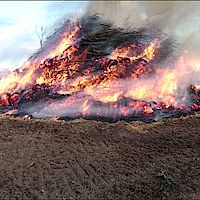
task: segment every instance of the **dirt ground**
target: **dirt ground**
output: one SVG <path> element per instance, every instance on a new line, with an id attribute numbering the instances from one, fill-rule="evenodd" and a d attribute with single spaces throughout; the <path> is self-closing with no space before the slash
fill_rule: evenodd
<path id="1" fill-rule="evenodd" d="M 111 124 L 102 122 L 90 121 L 80 119 L 66 122 L 53 120 L 35 120 L 10 118 L 0 118 L 0 199 L 53 199 L 127 199 L 139 200 L 148 199 L 155 200 L 159 199 L 192 200 L 200 200 L 200 113 L 195 115 L 176 119 L 167 119 L 150 124 L 146 124 L 139 122 L 119 122 Z"/>

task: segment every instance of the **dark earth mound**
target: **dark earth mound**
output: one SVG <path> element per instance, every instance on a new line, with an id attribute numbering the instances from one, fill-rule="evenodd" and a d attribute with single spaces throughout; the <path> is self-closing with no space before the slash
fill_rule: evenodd
<path id="1" fill-rule="evenodd" d="M 196 114 L 192 116 L 182 117 L 178 119 L 167 119 L 150 124 L 145 124 L 141 122 L 134 122 L 128 123 L 123 121 L 111 124 L 104 122 L 90 121 L 79 119 L 71 121 L 41 120 L 35 120 L 11 118 L 0 118 L 0 199 L 53 199 L 132 199 L 136 200 L 151 199 L 176 199 L 195 200 L 200 199 L 200 114 Z"/>

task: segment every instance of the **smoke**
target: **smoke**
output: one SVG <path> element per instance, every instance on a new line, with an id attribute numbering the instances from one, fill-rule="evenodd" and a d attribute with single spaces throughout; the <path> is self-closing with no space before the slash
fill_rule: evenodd
<path id="1" fill-rule="evenodd" d="M 169 65 L 162 71 L 147 79 L 135 80 L 126 79 L 124 80 L 120 80 L 111 86 L 109 94 L 114 96 L 113 90 L 117 93 L 126 93 L 125 97 L 148 102 L 163 102 L 177 106 L 176 104 L 188 104 L 190 100 L 187 93 L 187 85 L 199 83 L 200 79 L 199 75 L 200 69 L 197 65 L 198 61 L 186 60 L 187 56 L 195 58 L 195 54 L 200 53 L 199 43 L 200 41 L 198 34 L 200 30 L 200 12 L 199 14 L 200 3 L 196 2 L 163 2 L 127 1 L 120 1 L 116 2 L 110 1 L 96 1 L 90 3 L 86 15 L 89 16 L 97 14 L 104 21 L 110 23 L 115 27 L 121 27 L 125 29 L 139 29 L 143 27 L 151 28 L 154 27 L 160 30 L 168 36 L 171 35 L 177 39 L 181 56 L 173 66 Z M 117 108 L 113 108 L 95 105 L 89 103 L 91 97 L 89 97 L 87 93 L 81 92 L 77 98 L 69 97 L 62 100 L 55 101 L 49 105 L 45 105 L 43 109 L 39 110 L 32 116 L 39 118 L 57 116 L 75 118 L 79 116 L 85 108 L 85 114 L 87 114 L 87 106 L 90 104 L 90 115 L 96 116 L 100 109 L 101 111 L 101 116 L 109 117 L 116 116 L 118 112 Z M 106 92 L 97 86 L 91 92 L 96 99 L 103 96 L 102 92 Z M 168 94 L 177 94 L 175 104 L 173 96 Z M 140 107 L 133 112 L 141 112 Z M 74 102 L 74 105 L 68 104 L 68 102 Z"/>
<path id="2" fill-rule="evenodd" d="M 173 64 L 169 62 L 167 67 L 171 66 L 176 76 L 177 84 L 180 85 L 195 84 L 200 85 L 200 67 L 198 63 L 200 63 L 199 57 L 200 51 L 200 39 L 199 35 L 200 29 L 200 2 L 170 1 L 120 1 L 116 2 L 110 1 L 99 1 L 97 2 L 91 2 L 89 6 L 88 5 L 87 15 L 91 15 L 96 14 L 100 16 L 103 20 L 108 21 L 113 24 L 114 27 L 121 27 L 125 29 L 131 29 L 143 27 L 151 28 L 153 27 L 157 28 L 164 33 L 169 36 L 171 36 L 177 40 L 178 46 L 176 54 L 180 56 Z M 147 83 L 148 84 L 154 85 L 160 80 L 151 80 L 151 83 Z M 144 85 L 146 84 L 144 81 L 139 83 L 139 85 Z M 155 86 L 149 90 L 151 91 L 154 90 Z M 183 89 L 180 93 L 186 92 Z M 161 79 L 163 78 L 159 77 Z"/>
<path id="3" fill-rule="evenodd" d="M 55 32 L 52 36 L 48 37 L 41 50 L 40 50 L 29 59 L 27 70 L 32 66 L 38 66 L 46 58 L 46 63 L 43 69 L 47 71 L 41 77 L 48 74 L 50 84 L 52 80 L 50 75 L 54 74 L 52 86 L 66 85 L 70 82 L 72 84 L 63 93 L 56 89 L 57 94 L 61 94 L 58 99 L 54 98 L 48 100 L 48 94 L 53 95 L 53 93 L 45 93 L 44 100 L 42 94 L 40 100 L 32 105 L 28 103 L 23 106 L 22 112 L 28 113 L 38 118 L 57 116 L 72 118 L 87 115 L 87 111 L 92 115 L 96 115 L 110 117 L 126 113 L 127 103 L 120 102 L 132 100 L 133 105 L 136 101 L 141 101 L 139 106 L 133 106 L 135 110 L 130 110 L 130 112 L 144 112 L 140 109 L 149 109 L 154 112 L 151 108 L 155 108 L 155 114 L 161 108 L 152 106 L 141 106 L 144 102 L 149 104 L 164 103 L 168 106 L 172 105 L 176 108 L 182 108 L 182 105 L 191 106 L 196 100 L 191 99 L 191 95 L 188 95 L 188 87 L 192 85 L 200 85 L 200 66 L 198 56 L 200 52 L 199 44 L 200 40 L 198 36 L 199 31 L 200 15 L 199 13 L 200 3 L 192 2 L 136 2 L 124 1 L 112 2 L 104 1 L 89 3 L 85 18 L 80 19 L 81 25 L 81 31 L 77 43 L 81 48 L 90 43 L 87 47 L 88 55 L 88 60 L 95 57 L 95 62 L 85 62 L 85 64 L 71 69 L 74 73 L 72 77 L 63 83 L 58 80 L 62 81 L 62 73 L 57 76 L 53 73 L 60 71 L 56 69 L 50 63 L 63 59 L 63 54 L 53 60 L 48 57 L 53 49 L 58 46 L 62 38 L 66 37 L 65 32 L 71 32 L 76 20 L 70 25 L 69 21 L 65 21 Z M 117 57 L 112 55 L 114 50 L 136 41 L 141 42 L 144 40 L 148 43 L 155 39 L 159 40 L 159 50 L 155 58 L 152 62 L 148 57 L 148 51 L 142 61 L 152 64 L 152 68 L 153 74 L 146 77 L 143 67 L 139 68 L 144 74 L 140 78 L 140 72 L 131 78 L 126 73 L 126 79 L 123 74 L 123 67 Z M 95 85 L 95 77 L 100 71 L 102 63 L 93 67 L 98 59 L 96 52 L 101 52 L 98 56 L 109 58 L 113 61 L 107 69 L 108 73 L 114 74 L 106 84 L 101 84 L 97 82 L 103 80 L 107 76 L 102 76 L 100 80 L 96 79 L 97 85 Z M 27 83 L 23 80 L 23 85 L 28 86 L 37 82 L 35 76 L 39 76 L 39 70 L 27 74 Z M 94 87 L 81 87 L 80 91 L 73 92 L 73 86 L 88 84 L 94 84 Z M 99 15 L 106 24 L 101 21 L 95 21 L 95 14 Z M 176 60 L 172 55 L 176 49 L 179 56 Z M 174 37 L 179 44 L 178 49 L 174 48 L 174 44 Z M 14 91 L 19 91 L 22 87 L 19 83 L 18 86 Z M 174 63 L 169 61 L 168 57 L 174 59 Z M 35 92 L 34 88 L 30 91 L 30 95 Z M 114 102 L 118 102 L 113 107 L 110 105 Z M 45 83 L 45 79 L 39 79 L 39 85 L 41 80 Z M 115 75 L 120 78 L 115 80 Z M 73 57 L 77 53 L 73 51 Z M 80 52 L 79 56 L 85 55 Z M 58 4 L 58 10 L 61 5 L 62 4 Z M 130 31 L 136 30 L 134 34 Z M 114 64 L 113 59 L 118 63 Z M 128 113 L 134 116 L 135 113 Z M 85 66 L 89 69 L 85 71 Z M 88 74 L 84 78 L 84 73 Z M 92 81 L 87 83 L 87 79 Z M 41 91 L 45 88 L 40 87 Z M 36 96 L 41 94 L 35 93 Z M 135 80 L 135 76 L 139 77 Z M 141 59 L 136 59 L 136 62 Z"/>
<path id="4" fill-rule="evenodd" d="M 152 102 L 165 102 L 166 105 L 172 105 L 178 108 L 179 106 L 184 105 L 192 105 L 191 99 L 188 93 L 188 86 L 196 84 L 199 80 L 200 65 L 198 66 L 193 63 L 187 62 L 183 59 L 180 58 L 177 62 L 174 68 L 168 67 L 158 70 L 153 77 L 149 77 L 145 79 L 139 79 L 135 80 L 128 78 L 115 81 L 111 84 L 107 86 L 107 90 L 102 90 L 102 86 L 97 86 L 89 90 L 82 91 L 73 96 L 65 97 L 60 100 L 53 100 L 50 104 L 38 102 L 37 104 L 29 109 L 25 108 L 25 112 L 31 114 L 35 118 L 50 118 L 54 116 L 64 117 L 66 119 L 70 119 L 87 116 L 88 112 L 90 117 L 92 116 L 96 117 L 100 115 L 102 117 L 110 118 L 117 117 L 121 117 L 119 114 L 119 109 L 123 107 L 123 102 L 119 103 L 121 107 L 117 107 L 95 103 L 91 103 L 95 100 L 99 101 L 99 99 L 103 102 L 110 98 L 115 102 L 116 101 L 120 102 L 120 94 L 126 98 L 131 99 L 136 99 L 142 102 L 151 102 L 152 108 L 154 108 Z M 134 111 L 132 110 L 129 111 L 129 116 L 135 116 L 139 115 L 142 111 L 143 107 L 138 106 L 134 108 Z M 160 119 L 167 117 L 167 113 L 156 113 L 155 120 Z M 106 92 L 108 93 L 106 96 Z"/>
<path id="5" fill-rule="evenodd" d="M 167 34 L 174 35 L 177 39 L 180 44 L 181 49 L 191 50 L 200 52 L 200 39 L 198 36 L 200 29 L 200 2 L 163 1 L 120 1 L 116 2 L 110 1 L 96 1 L 90 3 L 87 12 L 88 15 L 98 14 L 102 19 L 106 21 L 110 21 L 114 26 L 126 28 L 131 28 L 147 26 L 153 26 L 157 27 L 162 31 Z"/>

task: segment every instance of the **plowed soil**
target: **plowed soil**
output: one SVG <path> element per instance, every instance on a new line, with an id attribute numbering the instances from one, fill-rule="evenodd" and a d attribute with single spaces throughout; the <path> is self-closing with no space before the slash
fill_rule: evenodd
<path id="1" fill-rule="evenodd" d="M 167 119 L 157 122 L 149 124 L 145 124 L 140 122 L 134 122 L 128 123 L 123 121 L 111 124 L 103 122 L 89 121 L 80 119 L 66 122 L 57 120 L 35 120 L 11 118 L 0 118 L 0 199 L 46 199 L 50 200 L 63 199 L 126 199 L 141 200 L 145 199 L 153 200 L 162 199 L 177 200 L 181 199 L 188 200 L 200 200 L 200 114 L 194 114 L 196 115 L 184 117 L 177 119 Z"/>

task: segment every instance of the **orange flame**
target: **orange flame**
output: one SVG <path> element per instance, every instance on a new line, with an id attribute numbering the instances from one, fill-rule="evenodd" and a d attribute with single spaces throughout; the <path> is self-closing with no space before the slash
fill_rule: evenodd
<path id="1" fill-rule="evenodd" d="M 112 54 L 111 58 L 113 59 L 126 58 L 128 57 L 132 62 L 141 58 L 144 58 L 148 60 L 149 61 L 153 59 L 155 57 L 156 53 L 156 49 L 158 49 L 160 47 L 159 42 L 157 38 L 155 38 L 149 45 L 149 46 L 142 51 L 143 52 L 136 56 L 130 56 L 131 52 L 132 51 L 136 49 L 136 50 L 141 51 L 141 48 L 138 46 L 134 45 L 130 45 L 126 47 L 119 48 L 113 51 Z"/>
<path id="2" fill-rule="evenodd" d="M 77 26 L 75 26 L 74 30 L 70 33 L 66 32 L 65 31 L 61 37 L 62 39 L 59 43 L 55 50 L 50 53 L 47 57 L 50 58 L 61 55 L 64 51 L 66 49 L 71 46 L 74 41 L 75 43 L 76 38 L 77 40 L 76 36 L 80 30 L 81 29 Z"/>
<path id="3" fill-rule="evenodd" d="M 90 51 L 85 46 L 80 52 L 80 46 L 76 43 L 77 37 L 80 31 L 80 27 L 76 25 L 71 32 L 65 32 L 61 37 L 55 50 L 51 51 L 48 55 L 48 59 L 39 65 L 27 62 L 24 68 L 18 72 L 14 72 L 7 76 L 0 79 L 0 106 L 9 106 L 18 100 L 19 94 L 15 93 L 34 85 L 44 85 L 49 87 L 53 92 L 65 95 L 72 95 L 80 92 L 84 97 L 84 103 L 82 100 L 80 105 L 83 116 L 87 116 L 91 110 L 91 99 L 103 103 L 107 103 L 120 112 L 123 117 L 134 111 L 141 112 L 146 115 L 153 115 L 156 107 L 158 109 L 169 108 L 173 106 L 177 108 L 183 108 L 179 105 L 186 99 L 186 95 L 180 96 L 178 91 L 184 89 L 185 85 L 188 85 L 188 81 L 184 82 L 187 76 L 193 76 L 194 73 L 200 74 L 200 61 L 193 59 L 190 60 L 188 56 L 183 57 L 177 61 L 177 65 L 172 68 L 167 66 L 162 68 L 158 66 L 154 67 L 151 61 L 154 60 L 161 45 L 157 37 L 147 45 L 130 44 L 124 47 L 117 48 L 112 52 L 110 57 L 95 58 L 90 64 L 87 59 Z M 62 103 L 69 108 L 72 104 L 74 106 L 78 97 L 74 96 L 57 105 L 62 108 Z M 127 99 L 126 106 L 119 106 L 116 102 L 120 101 L 122 97 L 133 100 L 130 103 Z M 200 105 L 195 102 L 192 106 L 193 109 L 199 109 Z M 200 90 L 200 83 L 194 86 L 196 90 Z M 151 107 L 151 102 L 155 102 L 158 104 L 154 107 Z M 200 81 L 199 77 L 196 77 L 197 81 Z M 53 103 L 52 107 L 57 107 Z M 97 67 L 101 68 L 98 71 Z"/>

